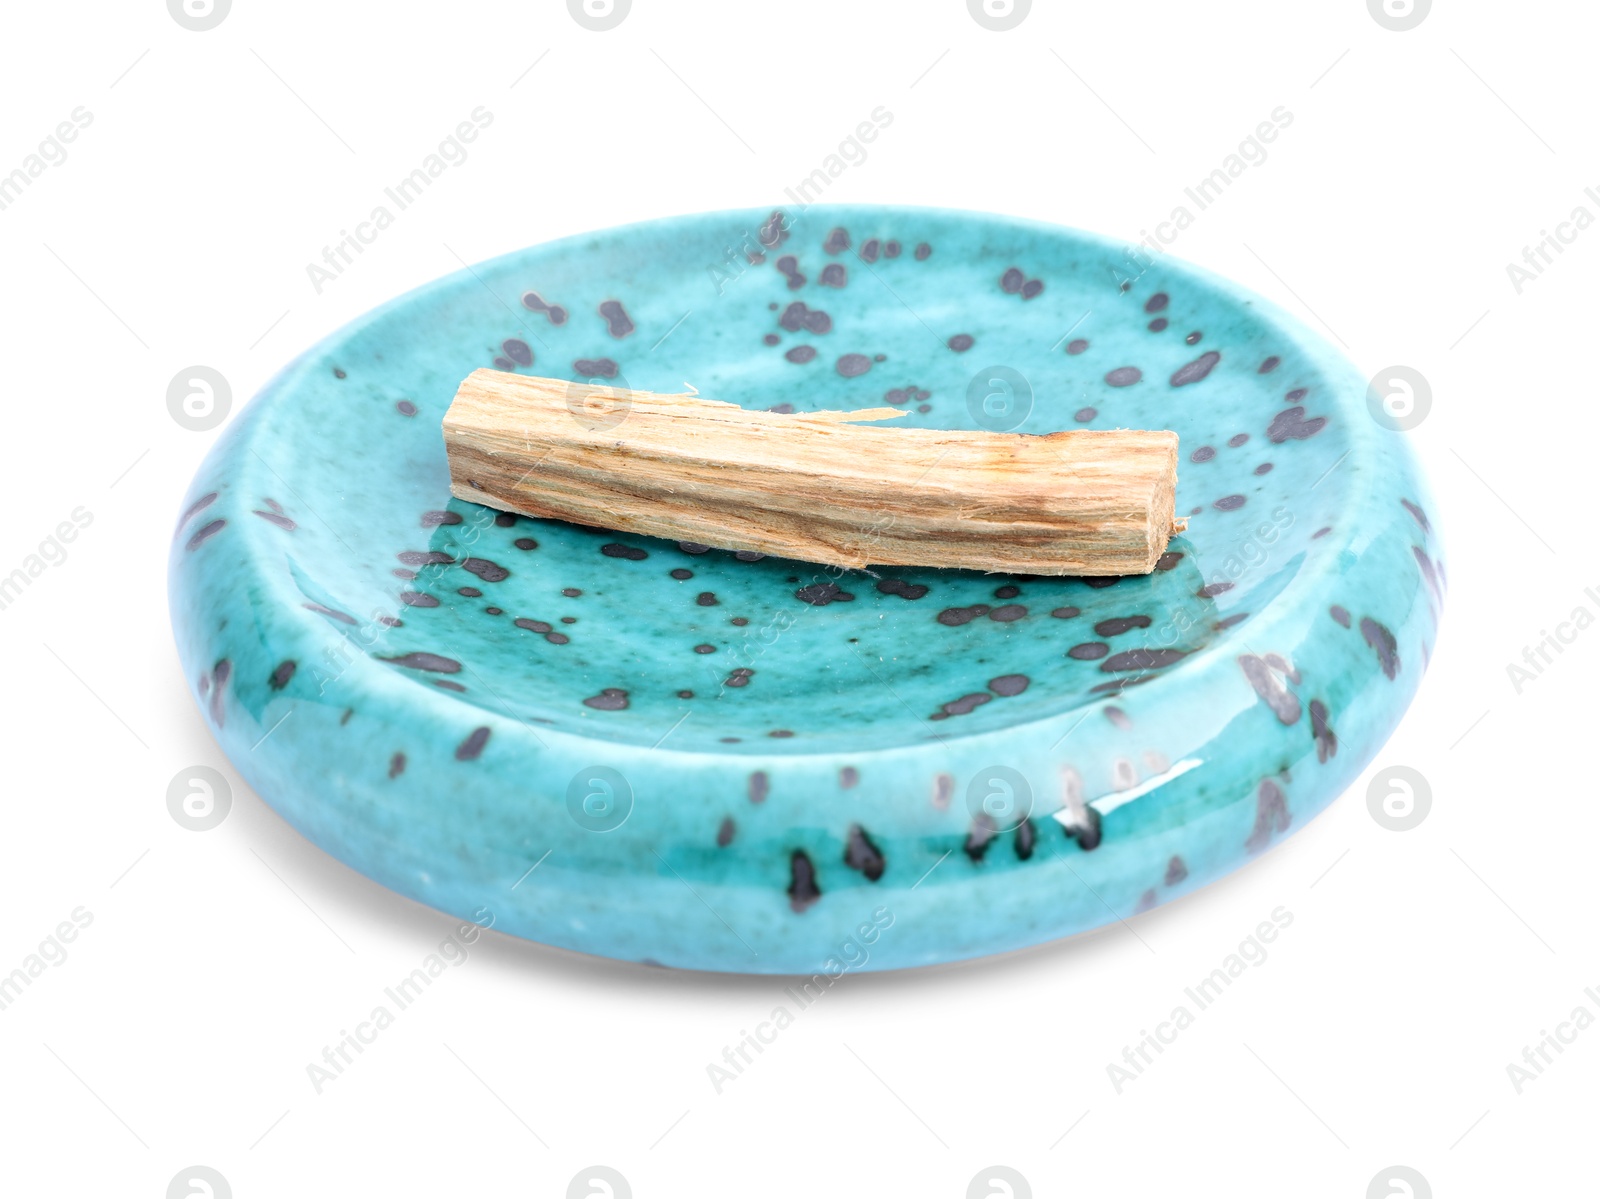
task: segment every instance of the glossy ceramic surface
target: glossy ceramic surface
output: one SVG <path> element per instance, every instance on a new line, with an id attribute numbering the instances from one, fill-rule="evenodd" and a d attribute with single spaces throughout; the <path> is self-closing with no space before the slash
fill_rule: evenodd
<path id="1" fill-rule="evenodd" d="M 1318 338 L 1274 307 L 1202 272 L 1061 228 L 935 209 L 817 208 L 680 217 L 541 245 L 439 280 L 359 320 L 294 362 L 228 428 L 194 480 L 171 550 L 171 611 L 185 673 L 224 750 L 258 792 L 311 840 L 365 874 L 428 905 L 548 944 L 671 967 L 812 974 L 913 966 L 1023 947 L 1127 917 L 1212 880 L 1269 848 L 1339 795 L 1386 739 L 1418 686 L 1435 635 L 1444 579 L 1432 514 L 1402 437 L 1371 419 L 1364 380 Z M 450 498 L 439 422 L 461 377 L 484 366 L 801 410 L 899 404 L 909 425 L 1016 429 L 1167 427 L 1181 434 L 1178 508 L 1191 522 L 1151 577 L 1092 581 L 911 569 L 847 572 L 504 515 Z"/>

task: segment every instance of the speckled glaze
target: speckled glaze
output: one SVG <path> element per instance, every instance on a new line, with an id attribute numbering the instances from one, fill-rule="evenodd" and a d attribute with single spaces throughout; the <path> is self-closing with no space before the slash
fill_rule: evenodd
<path id="1" fill-rule="evenodd" d="M 363 873 L 430 906 L 550 945 L 677 968 L 828 975 L 942 962 L 1029 946 L 1127 917 L 1203 885 L 1271 847 L 1337 797 L 1384 742 L 1418 687 L 1436 632 L 1445 578 L 1430 507 L 1403 438 L 1369 417 L 1364 380 L 1316 336 L 1262 300 L 1170 259 L 1141 263 L 1116 245 L 1065 229 L 975 214 L 911 208 L 819 208 L 687 216 L 547 243 L 437 281 L 357 321 L 295 361 L 226 431 L 192 483 L 170 554 L 172 623 L 187 678 L 222 747 L 246 779 L 306 837 Z M 461 377 L 485 365 L 556 377 L 600 379 L 794 411 L 899 404 L 910 426 L 968 428 L 1013 421 L 1023 434 L 1075 427 L 1174 428 L 1181 436 L 1178 508 L 1191 522 L 1150 577 L 1091 581 L 914 569 L 848 572 L 505 515 L 450 498 L 440 422 Z M 986 407 L 999 366 L 1027 380 Z"/>

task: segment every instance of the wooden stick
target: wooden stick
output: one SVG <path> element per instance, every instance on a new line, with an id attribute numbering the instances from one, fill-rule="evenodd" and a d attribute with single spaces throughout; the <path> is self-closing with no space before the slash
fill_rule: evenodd
<path id="1" fill-rule="evenodd" d="M 751 410 L 701 397 L 632 391 L 479 369 L 462 382 L 443 424 L 453 495 L 507 511 L 608 529 L 838 566 L 913 565 L 1048 575 L 1110 576 L 1148 573 L 1182 522 L 1173 517 L 1178 437 L 1172 431 L 1078 430 L 1039 435 L 872 427 L 870 423 L 906 415 L 896 408 L 785 414 Z"/>

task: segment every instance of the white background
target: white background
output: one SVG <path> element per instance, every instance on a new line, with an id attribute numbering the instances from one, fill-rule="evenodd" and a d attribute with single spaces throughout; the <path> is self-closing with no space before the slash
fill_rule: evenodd
<path id="1" fill-rule="evenodd" d="M 1443 1 L 1411 32 L 1385 30 L 1362 3 L 1040 3 L 1013 32 L 984 30 L 959 0 L 790 4 L 637 2 L 614 31 L 587 31 L 557 2 L 418 4 L 243 0 L 210 32 L 184 30 L 159 1 L 8 5 L 0 48 L 0 174 L 12 170 L 79 105 L 94 121 L 0 217 L 0 315 L 7 384 L 1 575 L 81 505 L 94 522 L 0 619 L 6 687 L 4 836 L 0 841 L 0 973 L 9 972 L 80 905 L 94 921 L 0 1018 L 0 1108 L 7 1195 L 162 1196 L 182 1166 L 211 1165 L 239 1196 L 561 1195 L 582 1166 L 611 1164 L 639 1195 L 962 1195 L 982 1166 L 1018 1169 L 1037 1194 L 1363 1196 L 1385 1166 L 1412 1166 L 1438 1196 L 1593 1193 L 1600 1031 L 1587 1030 L 1519 1095 L 1505 1068 L 1598 988 L 1594 691 L 1600 631 L 1588 631 L 1518 695 L 1505 668 L 1600 585 L 1600 565 L 1585 547 L 1594 519 L 1598 227 L 1517 294 L 1505 268 L 1600 185 L 1593 121 L 1593 6 Z M 216 433 L 186 432 L 166 412 L 168 380 L 196 362 L 222 371 L 239 407 L 286 359 L 380 301 L 467 263 L 575 231 L 694 210 L 775 204 L 879 104 L 895 119 L 827 199 L 974 207 L 1139 239 L 1279 104 L 1295 116 L 1269 153 L 1184 233 L 1172 251 L 1265 293 L 1343 345 L 1363 373 L 1409 364 L 1432 383 L 1433 410 L 1411 436 L 1435 491 L 1451 583 L 1444 632 L 1416 705 L 1376 763 L 1416 767 L 1433 788 L 1428 819 L 1404 834 L 1378 826 L 1361 785 L 1265 859 L 1189 899 L 1065 944 L 917 973 L 849 976 L 719 1096 L 705 1068 L 781 999 L 781 981 L 641 970 L 490 935 L 319 1096 L 305 1069 L 447 934 L 453 923 L 358 877 L 289 830 L 232 772 L 187 696 L 168 631 L 164 561 L 180 495 Z M 479 104 L 495 120 L 455 167 L 320 296 L 304 269 Z M 1294 917 L 1269 954 L 1119 1095 L 1105 1069 L 1280 904 Z M 166 812 L 168 780 L 195 763 L 235 780 L 232 814 L 214 832 L 186 832 Z"/>

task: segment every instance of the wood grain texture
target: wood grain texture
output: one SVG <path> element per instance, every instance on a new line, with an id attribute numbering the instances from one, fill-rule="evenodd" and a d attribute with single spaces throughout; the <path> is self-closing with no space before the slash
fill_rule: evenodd
<path id="1" fill-rule="evenodd" d="M 1178 441 L 1173 431 L 1075 430 L 1042 435 L 881 427 L 875 423 L 906 415 L 896 408 L 786 414 L 749 410 L 703 397 L 639 392 L 479 369 L 463 381 L 442 423 L 454 495 L 502 510 L 614 530 L 844 567 L 929 566 L 1044 575 L 1110 576 L 1148 573 L 1182 522 L 1173 517 Z"/>

